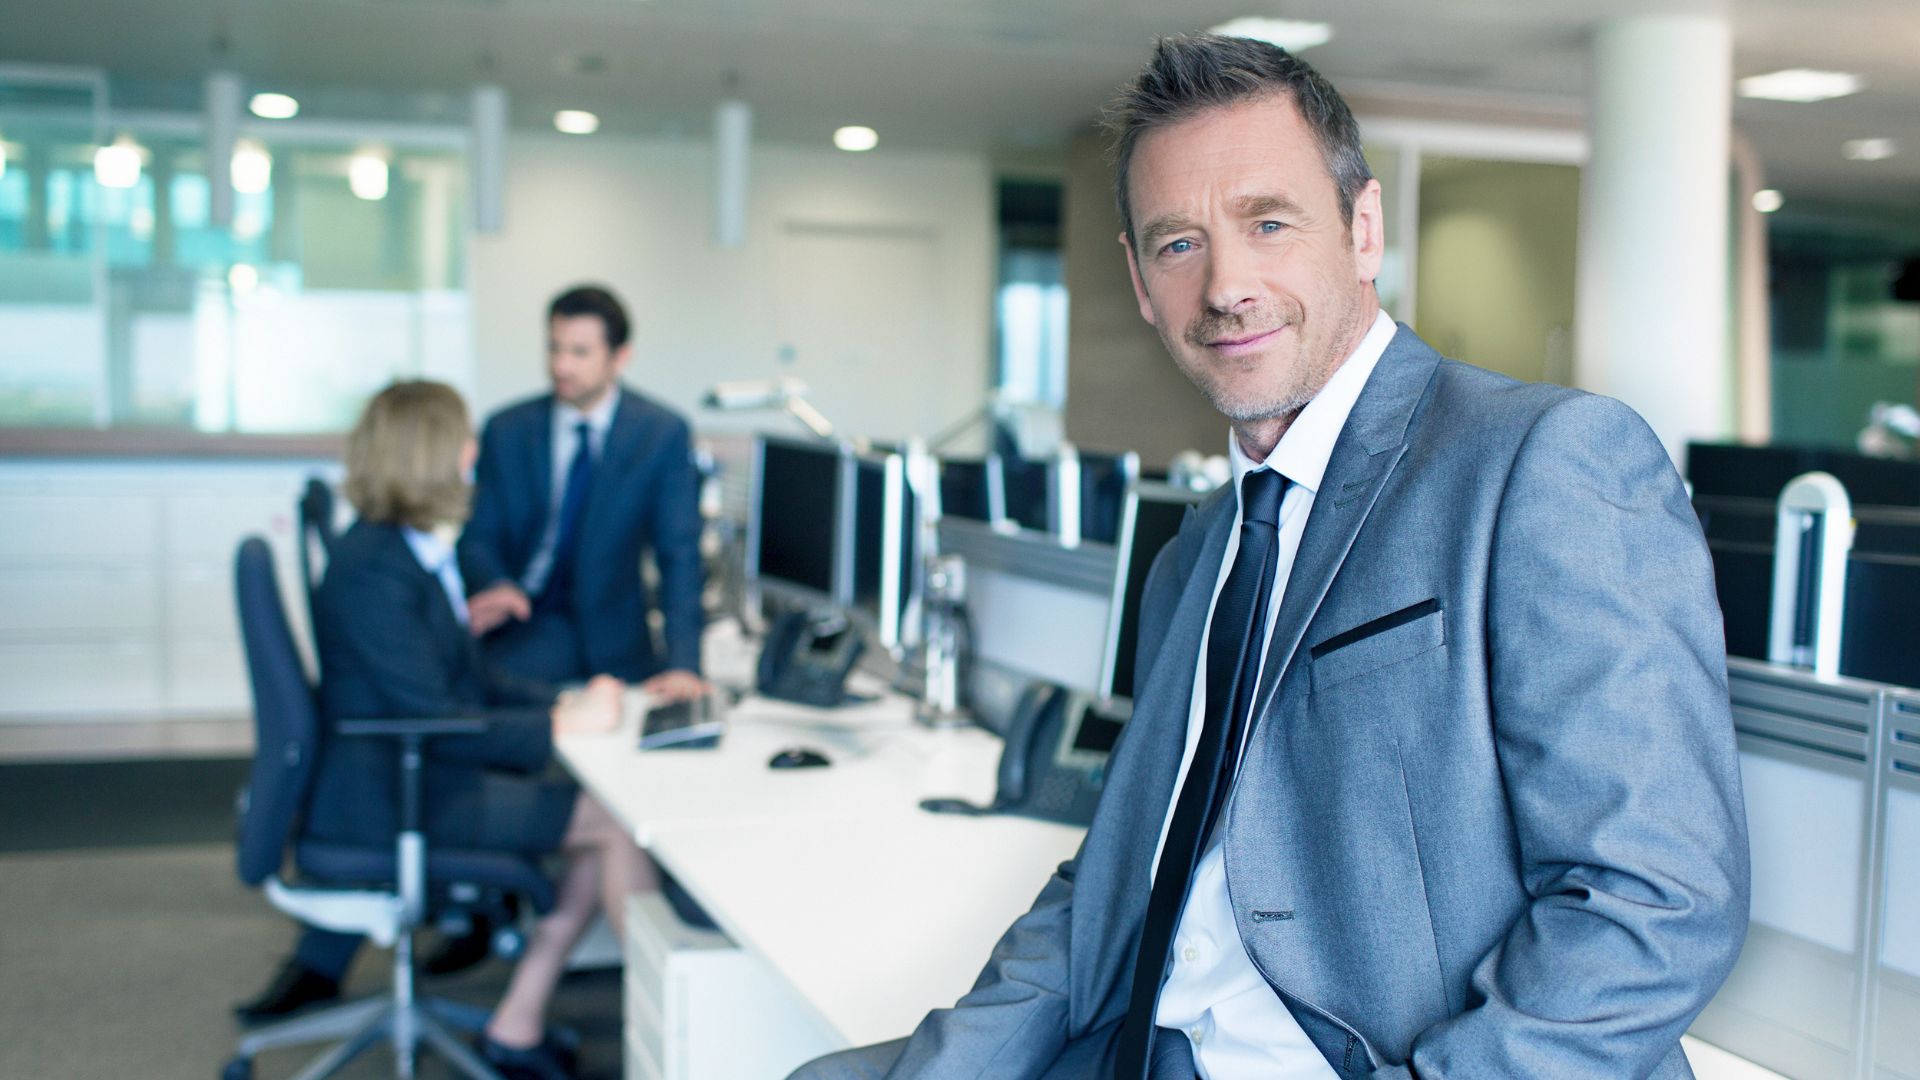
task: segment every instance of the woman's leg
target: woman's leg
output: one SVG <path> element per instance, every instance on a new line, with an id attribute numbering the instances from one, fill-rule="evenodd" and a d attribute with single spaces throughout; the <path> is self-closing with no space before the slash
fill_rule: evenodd
<path id="1" fill-rule="evenodd" d="M 657 870 L 598 801 L 583 791 L 577 799 L 562 845 L 569 858 L 553 910 L 540 920 L 488 1025 L 487 1036 L 510 1047 L 532 1046 L 542 1039 L 547 1006 L 571 952 L 590 924 L 596 909 L 604 908 L 617 934 L 624 940 L 625 894 L 658 888 Z"/>

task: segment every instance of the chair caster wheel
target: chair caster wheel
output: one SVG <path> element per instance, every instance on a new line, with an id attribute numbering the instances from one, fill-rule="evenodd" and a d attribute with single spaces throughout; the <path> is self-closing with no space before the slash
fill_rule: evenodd
<path id="1" fill-rule="evenodd" d="M 221 1080 L 253 1080 L 253 1064 L 251 1058 L 237 1057 L 228 1061 L 223 1068 L 221 1074 Z"/>

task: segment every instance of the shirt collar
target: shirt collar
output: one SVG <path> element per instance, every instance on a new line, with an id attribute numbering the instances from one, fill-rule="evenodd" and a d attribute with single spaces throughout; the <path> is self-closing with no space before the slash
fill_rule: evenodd
<path id="1" fill-rule="evenodd" d="M 437 574 L 455 555 L 454 545 L 448 538 L 437 533 L 420 530 L 406 525 L 402 531 L 405 539 L 414 556 L 421 566 L 431 574 Z"/>
<path id="2" fill-rule="evenodd" d="M 622 395 L 619 385 L 615 385 L 592 410 L 584 412 L 571 404 L 557 399 L 554 414 L 554 422 L 557 430 L 570 431 L 583 420 L 587 423 L 596 438 L 603 436 L 609 428 Z"/>
<path id="3" fill-rule="evenodd" d="M 1237 438 L 1229 431 L 1230 456 L 1237 493 L 1243 476 L 1262 465 L 1274 469 L 1293 484 L 1317 493 L 1341 430 L 1371 374 L 1398 329 L 1392 319 L 1382 310 L 1354 352 L 1338 367 L 1324 387 L 1304 406 L 1265 461 L 1255 463 L 1244 453 Z"/>

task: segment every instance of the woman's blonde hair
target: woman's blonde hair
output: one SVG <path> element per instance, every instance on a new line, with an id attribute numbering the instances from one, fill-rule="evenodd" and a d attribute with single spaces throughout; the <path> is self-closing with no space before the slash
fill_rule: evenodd
<path id="1" fill-rule="evenodd" d="M 347 440 L 345 493 L 364 521 L 398 524 L 424 530 L 465 521 L 470 506 L 470 487 L 462 473 L 462 452 L 472 434 L 467 411 L 458 393 L 446 384 L 429 381 L 396 381 L 370 400 Z"/>

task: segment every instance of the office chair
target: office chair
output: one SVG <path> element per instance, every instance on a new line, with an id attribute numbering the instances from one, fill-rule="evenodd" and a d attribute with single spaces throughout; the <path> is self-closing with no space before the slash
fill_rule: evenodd
<path id="1" fill-rule="evenodd" d="M 489 1010 L 416 995 L 412 935 L 425 918 L 431 888 L 456 880 L 520 895 L 539 912 L 550 910 L 555 899 L 552 884 L 524 857 L 499 852 L 429 848 L 420 827 L 422 744 L 434 737 L 478 733 L 486 728 L 483 720 L 459 718 L 340 721 L 332 738 L 395 738 L 401 747 L 401 827 L 393 847 L 367 848 L 330 843 L 303 836 L 300 820 L 312 782 L 321 735 L 317 704 L 290 635 L 267 544 L 257 536 L 243 541 L 236 556 L 236 593 L 255 709 L 256 747 L 247 788 L 241 793 L 237 861 L 238 876 L 249 886 L 261 886 L 275 907 L 307 924 L 360 934 L 393 951 L 392 985 L 387 993 L 256 1029 L 240 1039 L 222 1080 L 249 1080 L 255 1055 L 273 1048 L 339 1040 L 338 1044 L 299 1073 L 298 1080 L 322 1080 L 383 1038 L 393 1045 L 397 1076 L 412 1077 L 422 1043 L 447 1059 L 459 1073 L 475 1080 L 501 1080 L 498 1074 L 453 1032 L 482 1030 Z M 281 875 L 289 850 L 301 876 L 293 881 Z"/>

